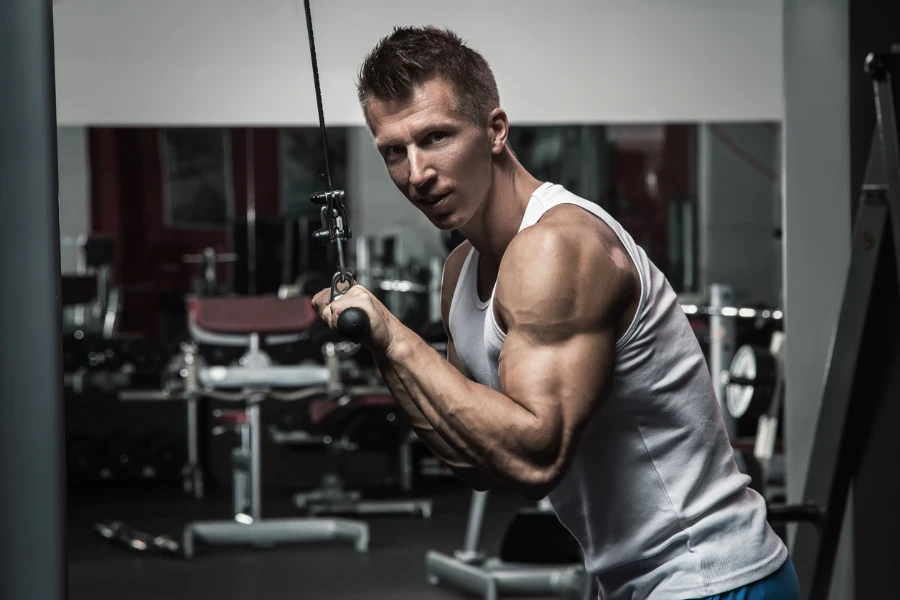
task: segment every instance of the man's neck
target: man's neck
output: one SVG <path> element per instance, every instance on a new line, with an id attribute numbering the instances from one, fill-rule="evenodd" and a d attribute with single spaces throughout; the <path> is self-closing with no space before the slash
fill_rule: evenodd
<path id="1" fill-rule="evenodd" d="M 513 238 L 517 234 L 532 194 L 542 183 L 533 177 L 518 161 L 507 148 L 502 156 L 495 160 L 493 171 L 493 182 L 487 197 L 479 210 L 461 231 L 481 256 L 483 266 L 492 270 L 498 269 L 502 257 Z"/>

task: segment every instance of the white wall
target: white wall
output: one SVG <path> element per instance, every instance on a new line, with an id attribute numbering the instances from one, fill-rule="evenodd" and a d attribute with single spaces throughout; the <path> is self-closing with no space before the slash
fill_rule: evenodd
<path id="1" fill-rule="evenodd" d="M 60 235 L 64 242 L 61 246 L 61 269 L 63 273 L 75 272 L 77 249 L 68 242 L 81 234 L 89 232 L 90 222 L 90 210 L 89 191 L 90 187 L 88 145 L 86 129 L 78 127 L 62 127 L 57 130 Z"/>
<path id="2" fill-rule="evenodd" d="M 827 353 L 841 303 L 850 255 L 850 165 L 848 0 L 784 0 L 785 69 L 784 178 L 784 264 L 786 355 L 786 387 L 785 426 L 788 494 L 791 501 L 801 501 L 815 428 L 821 404 L 822 385 Z M 852 508 L 848 508 L 833 584 L 832 599 L 852 599 Z"/>
<path id="3" fill-rule="evenodd" d="M 484 54 L 496 72 L 503 102 L 514 123 L 712 121 L 782 120 L 782 0 L 459 0 L 439 3 L 407 0 L 311 0 L 327 123 L 362 124 L 354 87 L 355 73 L 366 52 L 396 24 L 432 24 L 451 27 Z M 54 9 L 58 120 L 62 125 L 111 124 L 152 125 L 189 124 L 315 124 L 317 119 L 302 0 L 60 0 Z"/>
<path id="4" fill-rule="evenodd" d="M 781 223 L 780 132 L 769 124 L 732 124 L 702 125 L 699 130 L 698 149 L 700 270 L 703 290 L 711 283 L 727 283 L 734 287 L 737 303 L 758 303 L 781 308 L 781 273 L 782 247 L 774 232 Z"/>

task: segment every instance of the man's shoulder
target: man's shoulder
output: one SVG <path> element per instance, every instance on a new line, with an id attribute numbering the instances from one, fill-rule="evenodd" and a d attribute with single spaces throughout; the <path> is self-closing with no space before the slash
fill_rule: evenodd
<path id="1" fill-rule="evenodd" d="M 530 229 L 541 232 L 555 234 L 570 235 L 577 239 L 582 239 L 582 236 L 597 238 L 607 244 L 620 244 L 621 240 L 609 224 L 597 214 L 578 204 L 568 202 L 555 205 L 545 211 L 538 222 L 523 231 Z"/>
<path id="2" fill-rule="evenodd" d="M 584 209 L 571 205 L 561 205 L 550 210 L 535 224 L 522 230 L 512 240 L 503 259 L 498 277 L 498 296 L 502 294 L 507 302 L 521 300 L 527 302 L 526 296 L 532 296 L 534 300 L 547 301 L 553 297 L 601 297 L 609 299 L 612 305 L 620 305 L 619 300 L 630 294 L 633 287 L 633 264 L 615 232 L 601 218 L 592 218 Z"/>
<path id="3" fill-rule="evenodd" d="M 621 241 L 611 227 L 597 216 L 576 205 L 570 204 L 561 204 L 546 211 L 536 223 L 518 232 L 509 245 L 503 259 L 512 264 L 544 259 L 551 260 L 579 260 L 600 261 L 594 266 L 602 266 L 612 248 L 622 246 Z"/>

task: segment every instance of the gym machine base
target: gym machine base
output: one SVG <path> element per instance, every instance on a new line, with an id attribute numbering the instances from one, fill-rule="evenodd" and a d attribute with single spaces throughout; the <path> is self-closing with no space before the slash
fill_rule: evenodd
<path id="1" fill-rule="evenodd" d="M 586 576 L 583 567 L 539 567 L 531 565 L 506 564 L 494 557 L 477 564 L 471 564 L 456 556 L 452 557 L 431 550 L 426 556 L 429 584 L 434 585 L 444 583 L 467 592 L 480 595 L 484 600 L 496 600 L 504 596 L 557 596 L 565 598 L 576 598 L 586 600 L 590 598 L 591 586 L 589 582 L 585 584 Z"/>
<path id="2" fill-rule="evenodd" d="M 341 519 L 287 518 L 261 520 L 248 523 L 221 521 L 195 522 L 186 524 L 183 535 L 182 552 L 184 557 L 191 558 L 194 554 L 194 539 L 200 539 L 211 545 L 253 545 L 259 547 L 266 547 L 281 543 L 292 543 L 338 541 L 352 542 L 358 552 L 367 552 L 369 537 L 368 527 L 365 523 Z"/>
<path id="3" fill-rule="evenodd" d="M 895 418 L 887 415 L 897 407 L 897 361 L 900 351 L 896 314 L 900 261 L 900 161 L 896 107 L 900 69 L 900 50 L 890 54 L 869 54 L 864 68 L 873 81 L 877 121 L 852 235 L 851 258 L 842 303 L 826 366 L 821 407 L 815 433 L 802 504 L 777 508 L 787 520 L 800 522 L 792 554 L 802 593 L 810 600 L 824 600 L 828 597 L 850 488 L 852 483 L 869 485 L 889 474 L 876 461 L 896 446 L 896 435 L 883 425 Z M 871 560 L 877 549 L 856 539 L 856 577 L 882 597 L 896 597 L 896 579 L 890 569 L 894 563 L 886 556 Z M 884 539 L 897 529 L 889 520 L 874 537 Z M 890 498 L 889 485 L 879 480 L 879 498 Z M 856 536 L 872 536 L 872 532 L 856 531 Z M 881 457 L 870 448 L 874 445 L 880 448 Z M 859 503 L 862 489 L 856 488 L 856 498 Z M 890 505 L 882 499 L 875 507 Z M 860 519 L 859 506 L 854 517 Z"/>
<path id="4" fill-rule="evenodd" d="M 589 600 L 593 591 L 592 582 L 583 565 L 551 565 L 508 563 L 496 557 L 486 558 L 478 551 L 478 539 L 484 515 L 488 492 L 475 491 L 472 496 L 464 548 L 451 556 L 431 550 L 426 555 L 426 580 L 431 585 L 443 584 L 471 593 L 479 595 L 485 600 L 497 600 L 504 596 L 551 596 L 582 600 Z"/>

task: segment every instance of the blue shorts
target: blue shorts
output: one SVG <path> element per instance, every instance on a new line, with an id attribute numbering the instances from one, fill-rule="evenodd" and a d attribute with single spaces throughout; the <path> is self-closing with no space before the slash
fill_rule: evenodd
<path id="1" fill-rule="evenodd" d="M 789 556 L 785 562 L 777 571 L 762 579 L 728 592 L 709 597 L 702 600 L 800 600 L 801 596 L 797 576 L 791 559 Z"/>

